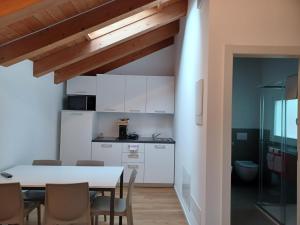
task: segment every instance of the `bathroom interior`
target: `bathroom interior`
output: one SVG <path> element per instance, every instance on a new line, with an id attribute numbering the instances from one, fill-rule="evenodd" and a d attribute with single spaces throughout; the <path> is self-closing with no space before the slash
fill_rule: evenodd
<path id="1" fill-rule="evenodd" d="M 298 106 L 298 68 L 299 60 L 291 58 L 249 58 L 235 57 L 234 62 L 233 80 L 232 137 L 232 150 L 231 225 L 251 225 L 255 224 L 264 225 L 297 225 L 297 128 Z"/>

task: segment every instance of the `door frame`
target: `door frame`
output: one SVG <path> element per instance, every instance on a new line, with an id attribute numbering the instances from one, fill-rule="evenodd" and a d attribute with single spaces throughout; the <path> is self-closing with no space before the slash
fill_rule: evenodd
<path id="1" fill-rule="evenodd" d="M 231 156 L 232 152 L 231 148 L 232 140 L 232 102 L 233 80 L 233 63 L 234 57 L 247 57 L 270 58 L 278 58 L 279 56 L 285 58 L 299 58 L 298 77 L 300 77 L 300 46 L 251 46 L 231 45 L 227 45 L 225 48 L 225 53 L 223 81 L 223 99 L 222 142 L 222 175 L 222 197 L 221 201 L 222 213 L 222 225 L 231 225 Z M 297 225 L 300 225 L 300 192 L 297 191 Z M 297 160 L 297 190 L 300 186 L 300 164 Z M 298 124 L 298 134 L 297 147 L 299 153 L 300 151 L 300 127 Z M 298 104 L 298 118 L 300 118 L 300 104 Z M 298 80 L 298 88 L 300 91 L 300 79 Z M 298 94 L 298 103 L 300 97 Z"/>

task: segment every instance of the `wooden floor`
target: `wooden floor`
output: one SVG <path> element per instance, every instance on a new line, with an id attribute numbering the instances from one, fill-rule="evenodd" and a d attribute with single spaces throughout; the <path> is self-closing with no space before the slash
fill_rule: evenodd
<path id="1" fill-rule="evenodd" d="M 133 205 L 134 207 L 133 211 L 134 219 L 134 225 L 187 225 L 187 223 L 174 190 L 175 189 L 169 188 L 135 188 L 134 191 Z M 36 225 L 36 214 L 34 211 L 31 216 L 29 221 L 29 225 Z M 109 223 L 103 223 L 103 217 L 101 217 L 101 225 L 105 225 Z M 126 218 L 124 218 L 123 223 L 124 225 L 128 223 L 126 223 Z M 115 224 L 118 224 L 118 219 L 116 218 Z"/>

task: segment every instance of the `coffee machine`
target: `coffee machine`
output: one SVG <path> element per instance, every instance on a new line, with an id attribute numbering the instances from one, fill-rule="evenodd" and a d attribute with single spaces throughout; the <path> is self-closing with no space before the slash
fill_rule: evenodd
<path id="1" fill-rule="evenodd" d="M 117 125 L 119 126 L 119 135 L 118 139 L 123 140 L 128 138 L 127 132 L 127 128 L 129 119 L 127 118 L 123 118 L 117 121 Z"/>

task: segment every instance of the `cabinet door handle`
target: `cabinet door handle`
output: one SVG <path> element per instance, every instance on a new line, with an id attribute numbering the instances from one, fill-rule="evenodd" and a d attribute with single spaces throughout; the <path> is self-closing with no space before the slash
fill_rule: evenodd
<path id="1" fill-rule="evenodd" d="M 78 112 L 75 112 L 71 113 L 71 115 L 76 116 L 82 116 L 84 114 L 79 112 Z"/>
<path id="2" fill-rule="evenodd" d="M 166 149 L 166 146 L 164 145 L 155 145 L 155 148 L 158 149 Z"/>
<path id="3" fill-rule="evenodd" d="M 101 147 L 106 148 L 112 148 L 112 144 L 101 144 Z"/>
<path id="4" fill-rule="evenodd" d="M 139 158 L 139 154 L 128 154 L 128 158 L 132 158 L 136 159 Z"/>
<path id="5" fill-rule="evenodd" d="M 129 112 L 136 113 L 141 112 L 141 110 L 134 109 L 130 109 L 132 110 L 129 110 Z"/>
<path id="6" fill-rule="evenodd" d="M 117 110 L 115 109 L 104 109 L 104 111 L 108 112 L 115 111 Z"/>
<path id="7" fill-rule="evenodd" d="M 86 91 L 77 91 L 74 93 L 82 94 L 86 94 L 88 92 Z"/>
<path id="8" fill-rule="evenodd" d="M 164 110 L 155 110 L 155 113 L 166 113 L 166 111 Z"/>
<path id="9" fill-rule="evenodd" d="M 130 153 L 138 153 L 138 150 L 129 150 Z"/>
<path id="10" fill-rule="evenodd" d="M 140 167 L 137 165 L 128 165 L 128 167 L 127 165 L 128 169 L 138 169 Z"/>

